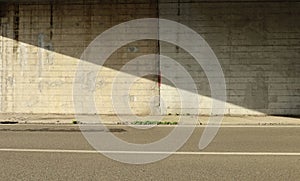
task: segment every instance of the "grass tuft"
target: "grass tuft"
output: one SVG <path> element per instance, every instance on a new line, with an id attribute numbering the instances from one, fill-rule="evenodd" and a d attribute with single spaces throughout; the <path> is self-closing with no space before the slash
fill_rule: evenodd
<path id="1" fill-rule="evenodd" d="M 79 121 L 75 120 L 73 120 L 72 123 L 75 124 L 79 124 Z"/>
<path id="2" fill-rule="evenodd" d="M 136 121 L 131 124 L 136 125 L 177 125 L 178 123 L 178 122 L 160 121 Z"/>

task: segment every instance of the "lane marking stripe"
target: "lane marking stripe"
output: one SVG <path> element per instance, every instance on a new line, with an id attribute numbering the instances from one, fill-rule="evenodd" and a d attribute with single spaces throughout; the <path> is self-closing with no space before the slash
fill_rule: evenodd
<path id="1" fill-rule="evenodd" d="M 67 150 L 47 149 L 13 149 L 7 148 L 9 149 L 0 149 L 0 152 L 30 152 L 51 153 L 82 153 L 93 154 L 97 153 L 112 154 L 163 154 L 184 155 L 228 155 L 247 156 L 300 156 L 300 153 L 294 152 L 160 152 L 152 151 L 154 152 L 144 151 L 105 151 L 87 150 Z"/>

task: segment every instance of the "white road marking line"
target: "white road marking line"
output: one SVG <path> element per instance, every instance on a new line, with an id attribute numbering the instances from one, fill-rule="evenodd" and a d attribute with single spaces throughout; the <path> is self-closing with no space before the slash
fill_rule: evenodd
<path id="1" fill-rule="evenodd" d="M 0 149 L 0 152 L 30 152 L 51 153 L 82 153 L 93 154 L 97 153 L 112 154 L 163 154 L 184 155 L 224 155 L 235 156 L 233 155 L 242 156 L 300 156 L 300 153 L 294 152 L 160 152 L 152 151 L 154 152 L 144 151 L 106 151 L 86 150 L 68 150 L 48 149 L 14 149 L 8 148 L 6 149 Z"/>

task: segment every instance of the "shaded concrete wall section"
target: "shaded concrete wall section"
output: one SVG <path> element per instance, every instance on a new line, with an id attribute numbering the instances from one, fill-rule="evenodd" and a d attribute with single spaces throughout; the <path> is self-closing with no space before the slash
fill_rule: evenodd
<path id="1" fill-rule="evenodd" d="M 228 100 L 226 104 L 226 114 L 237 115 L 260 115 L 265 114 L 288 115 L 300 115 L 300 3 L 291 1 L 235 1 L 170 0 L 150 1 L 142 0 L 86 1 L 80 0 L 40 1 L 16 0 L 14 1 L 0 1 L 0 10 L 1 22 L 0 37 L 1 113 L 66 114 L 74 114 L 73 97 L 73 86 L 76 69 L 83 51 L 96 37 L 109 28 L 120 23 L 139 18 L 164 18 L 176 21 L 190 27 L 202 36 L 209 44 L 218 58 L 224 73 L 227 86 Z M 200 99 L 200 114 L 211 114 L 211 94 L 207 78 L 203 70 L 189 54 L 179 47 L 164 42 L 141 40 L 129 44 L 118 49 L 107 61 L 98 74 L 95 85 L 91 85 L 91 78 L 88 69 L 83 80 L 89 90 L 93 91 L 97 108 L 99 114 L 115 114 L 111 99 L 112 83 L 117 74 L 131 74 L 119 71 L 126 63 L 135 58 L 143 55 L 157 53 L 171 57 L 183 65 L 197 83 L 198 95 Z M 180 114 L 180 98 L 175 86 L 167 80 L 156 75 L 139 78 L 132 86 L 128 94 L 121 95 L 127 99 L 133 113 L 142 115 L 153 114 L 153 107 L 163 110 L 164 114 Z M 146 65 L 135 64 L 133 70 L 150 70 L 154 73 L 159 73 L 160 69 L 159 59 L 153 59 Z M 158 32 L 158 24 L 148 31 Z M 178 88 L 184 89 L 184 77 L 181 84 Z M 116 84 L 126 84 L 126 80 L 122 80 Z M 184 110 L 183 113 L 190 114 L 190 110 Z M 154 104 L 148 103 L 155 97 Z M 191 110 L 195 106 L 190 105 Z"/>
<path id="2" fill-rule="evenodd" d="M 300 21 L 300 3 L 289 1 L 272 2 L 268 1 L 233 1 L 229 2 L 225 1 L 213 1 L 161 0 L 159 6 L 160 18 L 170 19 L 181 23 L 191 28 L 196 31 L 206 40 L 213 50 L 218 58 L 224 72 L 226 81 L 228 99 L 226 113 L 229 114 L 245 114 L 256 115 L 265 114 L 300 115 Z M 179 47 L 165 43 L 162 43 L 160 47 L 160 53 L 171 57 L 181 63 L 193 77 L 197 84 L 200 98 L 201 113 L 209 115 L 211 106 L 210 89 L 207 78 L 203 70 L 192 57 Z M 178 113 L 180 108 L 180 100 L 174 87 L 163 84 L 162 93 L 166 105 L 168 105 L 168 112 L 174 113 Z"/>

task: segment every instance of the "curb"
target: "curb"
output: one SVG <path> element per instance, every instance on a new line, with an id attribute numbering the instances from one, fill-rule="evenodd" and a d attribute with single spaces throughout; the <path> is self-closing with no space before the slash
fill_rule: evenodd
<path id="1" fill-rule="evenodd" d="M 223 120 L 221 124 L 223 126 L 244 126 L 242 125 L 249 126 L 281 126 L 288 125 L 286 126 L 296 125 L 300 125 L 300 117 L 290 117 L 268 116 L 224 116 Z M 74 124 L 75 119 L 69 119 L 71 118 L 63 119 L 52 118 L 48 119 L 24 119 L 19 120 L 15 119 L 11 120 L 8 119 L 0 120 L 0 125 L 59 125 L 80 125 L 78 124 Z M 166 116 L 161 120 L 160 120 L 153 116 L 153 121 L 140 121 L 128 119 L 124 122 L 121 122 L 117 117 L 112 116 L 108 116 L 101 119 L 106 120 L 102 124 L 115 126 L 120 125 L 129 126 L 127 125 L 136 126 L 140 125 L 147 126 L 147 124 L 143 124 L 143 122 L 148 122 L 148 125 L 156 125 L 155 122 L 164 122 L 162 123 L 168 122 L 173 123 L 178 122 L 178 116 Z M 217 126 L 219 124 L 209 124 L 209 116 L 200 116 L 196 119 L 198 120 L 196 123 L 195 117 L 191 120 L 192 119 L 187 119 L 180 122 L 180 125 L 191 125 L 202 126 L 213 125 Z M 96 125 L 101 123 L 97 122 L 95 123 L 91 123 Z M 158 126 L 169 126 L 167 125 L 163 124 Z M 191 118 L 191 116 L 186 116 L 187 118 Z"/>

